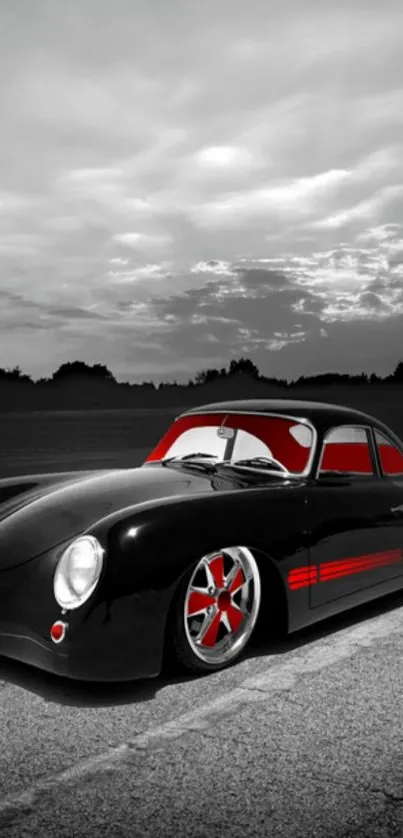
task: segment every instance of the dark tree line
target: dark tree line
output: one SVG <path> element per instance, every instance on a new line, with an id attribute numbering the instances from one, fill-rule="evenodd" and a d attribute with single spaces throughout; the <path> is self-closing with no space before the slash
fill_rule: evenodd
<path id="1" fill-rule="evenodd" d="M 82 361 L 64 362 L 53 374 L 50 378 L 41 378 L 36 382 L 28 375 L 22 372 L 19 366 L 9 369 L 0 369 L 0 383 L 10 381 L 51 386 L 53 383 L 60 384 L 64 382 L 94 382 L 114 384 L 118 386 L 135 387 L 141 387 L 148 390 L 165 389 L 173 387 L 191 387 L 207 385 L 213 382 L 227 380 L 241 375 L 267 384 L 288 386 L 289 382 L 285 380 L 261 375 L 255 363 L 248 358 L 243 358 L 232 360 L 227 368 L 209 368 L 199 371 L 194 379 L 190 379 L 187 385 L 179 385 L 177 381 L 161 383 L 157 388 L 153 381 L 145 381 L 138 385 L 131 385 L 118 382 L 106 365 L 98 364 L 90 365 Z M 291 383 L 298 386 L 327 385 L 332 384 L 365 383 L 398 382 L 403 383 L 403 360 L 397 364 L 393 373 L 388 376 L 382 378 L 373 373 L 368 375 L 364 373 L 356 375 L 329 373 L 310 376 L 302 376 Z"/>

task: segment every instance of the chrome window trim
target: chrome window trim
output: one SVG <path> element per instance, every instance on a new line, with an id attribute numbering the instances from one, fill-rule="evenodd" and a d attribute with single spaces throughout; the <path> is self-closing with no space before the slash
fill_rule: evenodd
<path id="1" fill-rule="evenodd" d="M 365 431 L 367 436 L 367 442 L 371 460 L 374 471 L 372 473 L 362 472 L 345 472 L 346 475 L 352 474 L 356 474 L 359 476 L 373 477 L 375 478 L 380 476 L 378 472 L 378 465 L 374 457 L 374 456 L 371 444 L 371 433 L 374 426 L 362 424 L 354 423 L 352 424 L 338 424 L 327 428 L 322 440 L 322 446 L 314 479 L 317 480 L 319 476 L 321 464 L 323 459 L 324 451 L 324 447 L 326 443 L 326 439 L 331 432 L 340 429 L 346 428 Z M 332 474 L 333 472 L 329 471 L 325 474 Z"/>
<path id="2" fill-rule="evenodd" d="M 313 436 L 311 448 L 306 467 L 303 471 L 298 473 L 290 472 L 291 477 L 299 478 L 309 476 L 313 460 L 316 452 L 318 439 L 318 433 L 312 422 L 305 417 L 298 417 L 287 414 L 274 412 L 229 410 L 202 410 L 195 412 L 188 412 L 178 415 L 175 420 L 182 418 L 193 416 L 210 415 L 232 415 L 255 416 L 286 419 L 298 424 L 303 424 L 311 429 Z M 255 468 L 251 466 L 249 468 L 262 472 L 261 468 Z"/>

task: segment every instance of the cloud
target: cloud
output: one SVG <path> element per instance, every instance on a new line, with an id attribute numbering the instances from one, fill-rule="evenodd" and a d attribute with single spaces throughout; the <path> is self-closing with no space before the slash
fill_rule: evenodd
<path id="1" fill-rule="evenodd" d="M 206 261 L 200 261 L 191 267 L 191 273 L 196 274 L 210 274 L 221 275 L 219 274 L 228 275 L 233 275 L 233 270 L 231 267 L 230 263 L 223 260 L 210 260 Z"/>
<path id="2" fill-rule="evenodd" d="M 74 169 L 64 174 L 61 179 L 67 182 L 82 184 L 104 182 L 121 178 L 124 174 L 123 169 L 119 168 L 106 167 L 100 168 L 84 168 Z"/>
<path id="3" fill-rule="evenodd" d="M 35 233 L 22 233 L 15 232 L 1 235 L 0 236 L 0 255 L 31 256 L 40 252 L 47 244 L 46 240 L 42 235 Z"/>
<path id="4" fill-rule="evenodd" d="M 229 168 L 243 166 L 249 166 L 253 161 L 252 155 L 246 149 L 232 146 L 211 146 L 202 149 L 195 153 L 195 161 L 204 168 L 211 168 L 215 171 L 222 167 L 226 169 Z"/>
<path id="5" fill-rule="evenodd" d="M 23 16 L 12 4 L 0 27 L 0 69 L 7 82 L 0 90 L 2 129 L 0 136 L 0 287 L 16 296 L 2 299 L 0 350 L 5 362 L 43 371 L 72 354 L 103 361 L 133 376 L 133 356 L 140 370 L 173 372 L 199 368 L 207 359 L 224 362 L 241 351 L 250 351 L 264 370 L 282 373 L 328 364 L 338 357 L 348 366 L 348 347 L 357 351 L 357 362 L 387 366 L 402 352 L 398 337 L 403 273 L 403 231 L 397 224 L 403 213 L 403 89 L 400 85 L 402 9 L 389 0 L 362 13 L 360 1 L 304 5 L 293 0 L 274 10 L 256 0 L 251 9 L 239 0 L 193 4 L 192 10 L 157 0 L 156 10 L 143 0 L 137 8 L 127 0 L 43 4 L 38 11 L 25 2 Z M 34 350 L 26 338 L 30 322 L 35 335 Z"/>
<path id="6" fill-rule="evenodd" d="M 331 170 L 308 177 L 298 178 L 293 181 L 223 196 L 219 199 L 193 207 L 192 213 L 195 223 L 202 227 L 236 227 L 252 224 L 256 221 L 256 217 L 267 217 L 273 216 L 291 220 L 299 220 L 310 214 L 317 205 L 328 198 L 334 190 L 350 176 L 350 172 L 343 170 Z"/>
<path id="7" fill-rule="evenodd" d="M 116 234 L 113 236 L 113 240 L 126 247 L 137 250 L 150 249 L 162 247 L 168 245 L 172 242 L 172 238 L 168 233 L 156 234 L 149 234 L 137 232 L 128 232 L 126 233 Z"/>
<path id="8" fill-rule="evenodd" d="M 386 187 L 381 190 L 371 198 L 345 210 L 317 221 L 312 222 L 311 227 L 318 229 L 337 229 L 344 227 L 353 222 L 361 222 L 370 220 L 376 218 L 378 214 L 382 212 L 390 201 L 403 195 L 403 183 Z"/>
<path id="9" fill-rule="evenodd" d="M 67 320 L 86 319 L 104 320 L 105 317 L 95 311 L 88 310 L 75 307 L 60 307 L 58 308 L 49 309 L 48 313 Z"/>
<path id="10" fill-rule="evenodd" d="M 109 271 L 106 278 L 110 278 L 113 282 L 120 283 L 128 283 L 135 282 L 139 280 L 158 280 L 170 278 L 171 274 L 169 268 L 170 263 L 165 263 L 161 264 L 149 264 L 141 266 L 125 271 Z"/>

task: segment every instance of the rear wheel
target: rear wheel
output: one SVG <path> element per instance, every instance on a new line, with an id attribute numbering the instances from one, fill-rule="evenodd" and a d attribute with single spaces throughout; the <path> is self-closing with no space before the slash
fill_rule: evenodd
<path id="1" fill-rule="evenodd" d="M 184 581 L 178 595 L 174 615 L 172 629 L 173 652 L 178 662 L 187 669 L 194 672 L 206 672 L 218 670 L 235 661 L 245 648 L 254 628 L 259 613 L 261 597 L 261 582 L 257 564 L 250 550 L 245 547 L 229 547 L 202 557 Z"/>

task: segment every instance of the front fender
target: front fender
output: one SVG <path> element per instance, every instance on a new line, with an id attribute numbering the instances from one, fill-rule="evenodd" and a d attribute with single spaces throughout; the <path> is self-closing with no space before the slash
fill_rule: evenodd
<path id="1" fill-rule="evenodd" d="M 287 622 L 291 627 L 295 621 L 287 585 L 288 570 L 308 561 L 308 547 L 305 523 L 305 505 L 303 492 L 295 488 L 286 494 L 259 488 L 238 492 L 227 492 L 216 495 L 167 499 L 156 504 L 150 502 L 108 517 L 90 529 L 104 544 L 109 558 L 104 584 L 109 597 L 114 599 L 131 594 L 138 594 L 152 591 L 160 597 L 164 607 L 165 619 L 178 585 L 189 570 L 202 556 L 226 546 L 247 546 L 257 558 L 263 579 L 268 578 L 285 599 Z M 307 607 L 306 591 L 302 590 L 293 595 L 293 602 L 302 613 Z"/>

